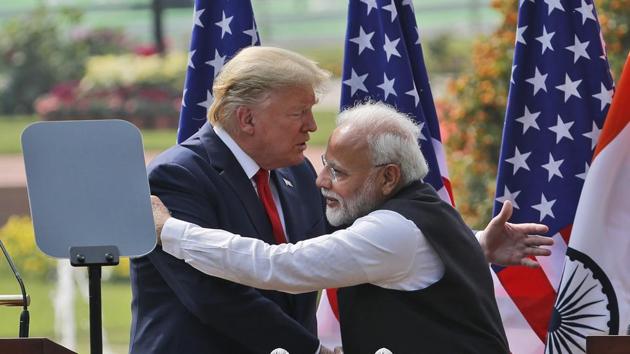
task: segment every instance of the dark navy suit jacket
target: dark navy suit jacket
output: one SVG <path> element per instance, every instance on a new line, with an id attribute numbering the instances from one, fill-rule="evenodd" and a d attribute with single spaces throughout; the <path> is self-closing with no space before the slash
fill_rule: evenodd
<path id="1" fill-rule="evenodd" d="M 294 353 L 314 353 L 319 345 L 316 336 L 316 292 L 297 295 L 256 289 L 206 275 L 164 252 L 159 246 L 148 255 L 131 260 L 132 318 L 130 353 L 239 353 L 268 353 L 279 347 Z M 182 144 L 171 148 L 154 159 L 148 168 L 151 192 L 161 198 L 174 217 L 206 227 L 225 229 L 241 235 L 258 237 L 270 244 L 274 243 L 271 225 L 252 184 L 231 152 L 217 136 L 210 125 L 206 124 L 194 135 Z M 316 174 L 310 163 L 306 161 L 298 166 L 274 170 L 271 175 L 279 194 L 285 219 L 286 231 L 292 243 L 325 233 L 326 226 L 321 195 L 314 182 Z"/>

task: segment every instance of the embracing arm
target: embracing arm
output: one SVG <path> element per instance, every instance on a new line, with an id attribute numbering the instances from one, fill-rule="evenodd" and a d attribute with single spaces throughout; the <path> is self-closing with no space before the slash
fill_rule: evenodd
<path id="1" fill-rule="evenodd" d="M 276 303 L 265 297 L 256 289 L 206 275 L 194 269 L 184 262 L 173 257 L 158 248 L 148 256 L 179 301 L 201 322 L 212 327 L 238 342 L 250 348 L 252 352 L 268 353 L 275 348 L 282 347 L 290 352 L 314 353 L 318 347 L 318 339 L 282 310 Z M 215 209 L 208 204 L 214 202 L 211 197 L 213 187 L 199 181 L 198 178 L 204 178 L 179 165 L 162 165 L 151 171 L 150 177 L 152 192 L 160 196 L 174 216 L 206 226 L 219 227 Z"/>
<path id="2" fill-rule="evenodd" d="M 167 213 L 159 212 L 159 200 L 154 197 L 154 216 L 158 227 L 164 223 L 161 233 L 161 242 L 165 251 L 185 261 L 202 272 L 247 285 L 265 289 L 272 289 L 292 293 L 306 292 L 325 288 L 342 287 L 365 283 L 375 283 L 404 277 L 408 272 L 417 248 L 419 230 L 409 221 L 394 212 L 380 211 L 359 219 L 349 228 L 294 244 L 269 245 L 260 240 L 241 236 L 223 230 L 203 228 L 191 223 L 168 217 Z"/>

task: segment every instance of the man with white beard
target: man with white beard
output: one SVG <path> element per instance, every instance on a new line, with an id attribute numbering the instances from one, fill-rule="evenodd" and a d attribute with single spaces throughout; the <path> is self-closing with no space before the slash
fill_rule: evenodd
<path id="1" fill-rule="evenodd" d="M 258 288 L 297 293 L 332 287 L 340 288 L 338 294 L 342 340 L 345 353 L 373 353 L 384 346 L 396 354 L 424 352 L 437 353 L 509 353 L 508 347 L 493 292 L 492 282 L 482 249 L 471 231 L 452 207 L 441 200 L 432 187 L 421 180 L 427 173 L 427 165 L 417 143 L 420 129 L 412 120 L 390 107 L 380 103 L 366 103 L 342 112 L 322 159 L 324 166 L 316 181 L 326 199 L 326 215 L 331 225 L 347 227 L 330 234 L 292 244 L 269 245 L 258 239 L 243 237 L 222 230 L 206 229 L 172 218 L 156 197 L 153 201 L 157 231 L 165 251 L 208 274 Z M 522 250 L 512 252 L 515 257 L 526 255 L 548 255 L 550 251 L 537 247 L 552 243 L 548 238 L 527 235 L 547 232 L 547 227 L 539 224 L 508 224 L 512 206 L 507 202 L 498 216 L 493 219 L 484 231 L 486 241 L 504 238 L 521 239 Z"/>

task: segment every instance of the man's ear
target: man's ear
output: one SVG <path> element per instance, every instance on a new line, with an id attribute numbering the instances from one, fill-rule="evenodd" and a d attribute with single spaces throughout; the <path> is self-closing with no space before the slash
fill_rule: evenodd
<path id="1" fill-rule="evenodd" d="M 383 195 L 388 196 L 397 190 L 401 180 L 401 172 L 399 164 L 389 164 L 385 166 L 384 165 L 382 174 L 383 178 L 381 187 Z"/>
<path id="2" fill-rule="evenodd" d="M 235 112 L 236 124 L 237 129 L 241 132 L 248 135 L 253 135 L 254 131 L 253 114 L 250 108 L 244 105 L 237 107 Z"/>

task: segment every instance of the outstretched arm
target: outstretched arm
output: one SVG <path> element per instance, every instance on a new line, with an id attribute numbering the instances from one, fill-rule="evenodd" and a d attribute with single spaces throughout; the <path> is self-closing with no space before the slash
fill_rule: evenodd
<path id="1" fill-rule="evenodd" d="M 530 256 L 548 256 L 552 253 L 549 249 L 540 247 L 553 245 L 553 240 L 549 237 L 535 235 L 548 232 L 548 227 L 542 224 L 530 223 L 514 224 L 507 222 L 512 215 L 513 207 L 510 201 L 506 201 L 498 215 L 494 217 L 481 233 L 479 240 L 487 260 L 491 263 L 502 265 L 521 265 L 533 268 L 539 267 L 539 264 Z"/>
<path id="2" fill-rule="evenodd" d="M 300 293 L 326 288 L 350 286 L 365 283 L 377 283 L 405 277 L 409 272 L 410 265 L 418 253 L 420 238 L 424 239 L 420 230 L 402 216 L 392 211 L 376 211 L 359 219 L 346 229 L 339 230 L 332 234 L 325 235 L 291 244 L 270 245 L 259 239 L 243 237 L 224 230 L 199 227 L 194 224 L 169 217 L 157 198 L 152 197 L 156 230 L 164 251 L 207 274 L 260 289 L 271 289 L 291 293 Z M 420 248 L 428 254 L 429 248 Z M 428 273 L 427 278 L 436 276 Z"/>

